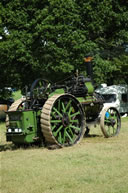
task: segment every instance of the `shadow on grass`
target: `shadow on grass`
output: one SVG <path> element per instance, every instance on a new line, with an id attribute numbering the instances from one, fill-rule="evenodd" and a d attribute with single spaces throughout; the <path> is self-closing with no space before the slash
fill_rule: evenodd
<path id="1" fill-rule="evenodd" d="M 25 150 L 35 148 L 44 148 L 44 146 L 37 145 L 33 144 L 21 144 L 23 145 L 19 144 L 4 144 L 0 145 L 0 152 L 4 151 L 8 151 L 8 150 L 12 151 L 20 149 L 24 149 Z"/>
<path id="2" fill-rule="evenodd" d="M 15 150 L 19 148 L 13 144 L 3 144 L 1 145 L 0 146 L 0 152 L 10 150 Z"/>
<path id="3" fill-rule="evenodd" d="M 38 145 L 36 144 L 31 144 L 27 145 L 29 144 L 25 145 L 27 144 L 22 145 L 20 144 L 21 145 L 11 143 L 7 144 L 4 144 L 0 145 L 0 152 L 4 151 L 8 151 L 8 150 L 12 151 L 20 149 L 25 149 L 23 150 L 34 148 L 47 148 L 49 150 L 60 149 L 62 148 L 57 145 L 53 144 L 54 145 L 46 144 L 45 144 L 41 146 L 40 147 L 38 143 Z M 90 138 L 94 139 L 92 138 L 98 138 L 96 139 L 104 137 L 102 135 L 94 134 L 87 134 L 89 135 L 84 135 L 84 138 L 90 139 Z"/>
<path id="4" fill-rule="evenodd" d="M 95 138 L 98 137 L 96 138 L 103 137 L 103 135 L 93 134 L 88 134 L 83 136 L 85 137 L 83 138 Z"/>
<path id="5" fill-rule="evenodd" d="M 8 143 L 10 144 L 5 143 L 7 144 L 3 144 L 1 145 L 0 143 L 0 152 L 4 151 L 8 151 L 8 150 L 12 151 L 20 149 L 26 150 L 28 149 L 32 149 L 35 148 L 33 149 L 45 148 L 46 147 L 47 148 L 46 144 L 40 143 L 42 144 L 36 144 L 38 143 L 34 144 L 36 143 L 30 144 L 20 144 Z"/>

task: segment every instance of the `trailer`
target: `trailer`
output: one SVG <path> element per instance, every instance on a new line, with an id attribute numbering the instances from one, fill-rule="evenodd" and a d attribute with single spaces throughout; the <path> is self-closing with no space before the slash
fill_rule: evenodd
<path id="1" fill-rule="evenodd" d="M 115 107 L 119 112 L 122 116 L 123 115 L 128 113 L 128 85 L 114 85 L 108 86 L 105 84 L 103 84 L 102 87 L 99 88 L 95 90 L 95 92 L 101 95 L 104 99 L 105 100 L 104 107 L 111 106 Z"/>

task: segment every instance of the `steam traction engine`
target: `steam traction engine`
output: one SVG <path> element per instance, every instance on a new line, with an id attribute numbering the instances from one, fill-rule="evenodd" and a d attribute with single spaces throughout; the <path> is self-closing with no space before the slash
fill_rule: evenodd
<path id="1" fill-rule="evenodd" d="M 120 116 L 117 110 L 113 107 L 103 108 L 103 104 L 104 100 L 98 95 L 94 92 L 94 88 L 91 80 L 88 76 L 88 79 L 81 75 L 76 74 L 64 82 L 64 84 L 52 84 L 46 80 L 42 79 L 37 79 L 32 85 L 29 92 L 27 92 L 25 97 L 14 102 L 7 113 L 6 125 L 7 129 L 6 135 L 7 141 L 11 141 L 15 144 L 19 145 L 20 144 L 43 143 L 47 144 L 55 144 L 61 147 L 65 146 L 69 146 L 78 143 L 85 133 L 88 133 L 90 124 L 100 124 L 101 129 L 105 137 L 109 137 L 117 135 L 119 133 L 121 124 Z"/>

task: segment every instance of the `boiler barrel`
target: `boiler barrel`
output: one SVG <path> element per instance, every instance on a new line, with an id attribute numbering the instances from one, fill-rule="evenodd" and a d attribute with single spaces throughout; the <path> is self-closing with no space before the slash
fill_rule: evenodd
<path id="1" fill-rule="evenodd" d="M 94 90 L 94 89 L 93 85 L 91 81 L 87 82 L 85 84 L 88 90 L 88 94 L 93 94 Z"/>

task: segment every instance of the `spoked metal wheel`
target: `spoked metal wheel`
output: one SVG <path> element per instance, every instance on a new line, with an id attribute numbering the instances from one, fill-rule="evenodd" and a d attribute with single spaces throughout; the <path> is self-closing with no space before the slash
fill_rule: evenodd
<path id="1" fill-rule="evenodd" d="M 101 129 L 105 137 L 108 137 L 106 138 L 118 135 L 119 131 L 120 131 L 121 123 L 120 115 L 116 108 L 112 107 L 108 107 L 104 109 L 103 110 L 101 115 L 101 119 L 100 123 Z"/>
<path id="2" fill-rule="evenodd" d="M 69 146 L 78 143 L 83 136 L 84 132 L 84 117 L 82 108 L 79 102 L 76 98 L 71 95 L 67 94 L 63 94 L 61 95 L 55 95 L 48 99 L 44 105 L 42 110 L 41 117 L 41 125 L 42 131 L 46 141 L 47 142 L 51 144 L 55 144 L 61 146 L 61 147 L 65 146 Z"/>

